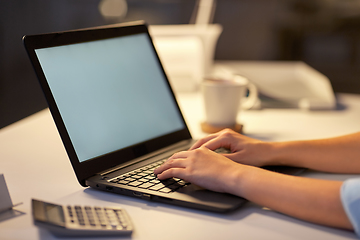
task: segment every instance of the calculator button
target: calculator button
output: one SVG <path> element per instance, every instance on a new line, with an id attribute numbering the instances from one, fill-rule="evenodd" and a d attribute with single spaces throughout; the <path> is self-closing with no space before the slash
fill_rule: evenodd
<path id="1" fill-rule="evenodd" d="M 96 213 L 101 226 L 105 227 L 107 224 L 106 218 L 104 212 L 103 213 L 102 208 L 95 208 Z"/>
<path id="2" fill-rule="evenodd" d="M 85 210 L 86 214 L 89 221 L 89 223 L 91 226 L 95 226 L 96 225 L 94 216 L 92 210 L 92 208 L 87 206 L 86 205 Z"/>
<path id="3" fill-rule="evenodd" d="M 73 217 L 73 212 L 71 206 L 67 206 L 68 213 L 71 218 Z"/>
<path id="4" fill-rule="evenodd" d="M 75 209 L 76 215 L 78 219 L 80 225 L 85 225 L 84 217 L 82 212 L 82 208 L 79 206 L 75 206 Z"/>

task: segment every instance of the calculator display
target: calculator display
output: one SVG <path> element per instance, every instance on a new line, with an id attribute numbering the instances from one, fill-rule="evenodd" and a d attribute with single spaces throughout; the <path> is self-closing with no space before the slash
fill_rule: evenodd
<path id="1" fill-rule="evenodd" d="M 49 221 L 57 225 L 62 225 L 65 223 L 64 214 L 62 207 L 63 206 L 61 206 L 48 203 L 46 204 L 45 205 L 45 213 Z"/>

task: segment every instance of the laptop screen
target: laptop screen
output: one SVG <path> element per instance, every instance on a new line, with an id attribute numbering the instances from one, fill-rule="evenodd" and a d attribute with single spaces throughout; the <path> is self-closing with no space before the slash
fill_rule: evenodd
<path id="1" fill-rule="evenodd" d="M 79 160 L 81 162 L 167 134 L 180 130 L 184 128 L 184 122 L 175 102 L 150 41 L 146 33 L 141 33 L 132 35 L 54 47 L 36 49 L 35 51 L 40 63 Z"/>

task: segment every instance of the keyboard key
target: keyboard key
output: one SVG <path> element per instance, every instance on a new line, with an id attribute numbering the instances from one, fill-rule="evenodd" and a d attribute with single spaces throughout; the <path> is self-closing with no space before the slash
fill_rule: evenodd
<path id="1" fill-rule="evenodd" d="M 172 184 L 176 182 L 177 181 L 171 178 L 169 179 L 161 180 L 162 183 L 166 186 Z"/>
<path id="2" fill-rule="evenodd" d="M 154 174 L 154 169 L 164 163 L 168 159 L 164 159 L 154 163 L 148 165 L 119 176 L 118 178 L 113 178 L 110 182 L 137 187 L 145 189 L 148 189 L 156 191 L 162 190 L 161 192 L 167 193 L 172 192 L 180 188 L 189 184 L 191 184 L 182 180 L 178 178 L 172 178 L 160 181 Z"/>
<path id="3" fill-rule="evenodd" d="M 144 178 L 147 179 L 152 180 L 156 178 L 156 176 L 154 175 L 149 175 Z"/>
<path id="4" fill-rule="evenodd" d="M 161 181 L 157 179 L 154 179 L 149 182 L 154 183 L 156 184 L 161 182 Z"/>
<path id="5" fill-rule="evenodd" d="M 154 183 L 146 182 L 148 183 L 143 183 L 143 184 L 138 186 L 139 188 L 143 188 L 146 189 L 155 185 Z"/>
<path id="6" fill-rule="evenodd" d="M 188 185 L 192 183 L 182 180 L 181 180 L 176 183 L 183 185 Z"/>
<path id="7" fill-rule="evenodd" d="M 120 181 L 116 183 L 126 185 L 130 182 L 125 180 L 120 180 Z"/>
<path id="8" fill-rule="evenodd" d="M 131 182 L 127 185 L 136 187 L 142 184 L 144 183 L 139 181 L 138 181 L 135 181 Z"/>
<path id="9" fill-rule="evenodd" d="M 184 185 L 177 184 L 179 183 L 175 183 L 171 185 L 169 185 L 166 187 L 174 191 L 183 186 Z"/>
<path id="10" fill-rule="evenodd" d="M 141 178 L 142 179 L 138 179 L 138 181 L 145 182 L 149 182 L 149 179 Z"/>
<path id="11" fill-rule="evenodd" d="M 147 170 L 147 166 L 143 166 L 145 167 L 141 167 L 139 170 L 143 171 Z"/>
<path id="12" fill-rule="evenodd" d="M 144 176 L 135 175 L 131 176 L 131 177 L 135 179 L 139 179 L 143 177 Z"/>
<path id="13" fill-rule="evenodd" d="M 160 183 L 158 184 L 157 184 L 149 188 L 149 190 L 152 190 L 157 191 L 163 188 L 164 186 L 165 188 L 165 185 L 161 183 Z"/>
<path id="14" fill-rule="evenodd" d="M 165 187 L 163 188 L 158 192 L 167 193 L 169 193 L 173 190 L 167 187 Z"/>
<path id="15" fill-rule="evenodd" d="M 131 178 L 130 177 L 123 180 L 126 181 L 131 182 L 136 180 L 137 179 Z"/>
<path id="16" fill-rule="evenodd" d="M 183 186 L 187 185 L 187 183 L 185 181 L 181 180 L 177 182 L 177 184 Z"/>
<path id="17" fill-rule="evenodd" d="M 149 165 L 150 168 L 153 168 L 159 165 L 155 163 Z"/>

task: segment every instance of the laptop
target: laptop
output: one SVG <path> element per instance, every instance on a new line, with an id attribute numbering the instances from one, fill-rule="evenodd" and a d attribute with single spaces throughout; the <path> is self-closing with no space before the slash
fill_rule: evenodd
<path id="1" fill-rule="evenodd" d="M 148 200 L 215 212 L 227 212 L 238 208 L 244 204 L 247 200 L 233 195 L 210 191 L 180 179 L 171 178 L 160 182 L 152 172 L 175 152 L 186 150 L 194 143 L 148 32 L 147 25 L 142 21 L 88 29 L 24 36 L 23 41 L 47 101 L 50 110 L 78 180 L 82 186 Z"/>

